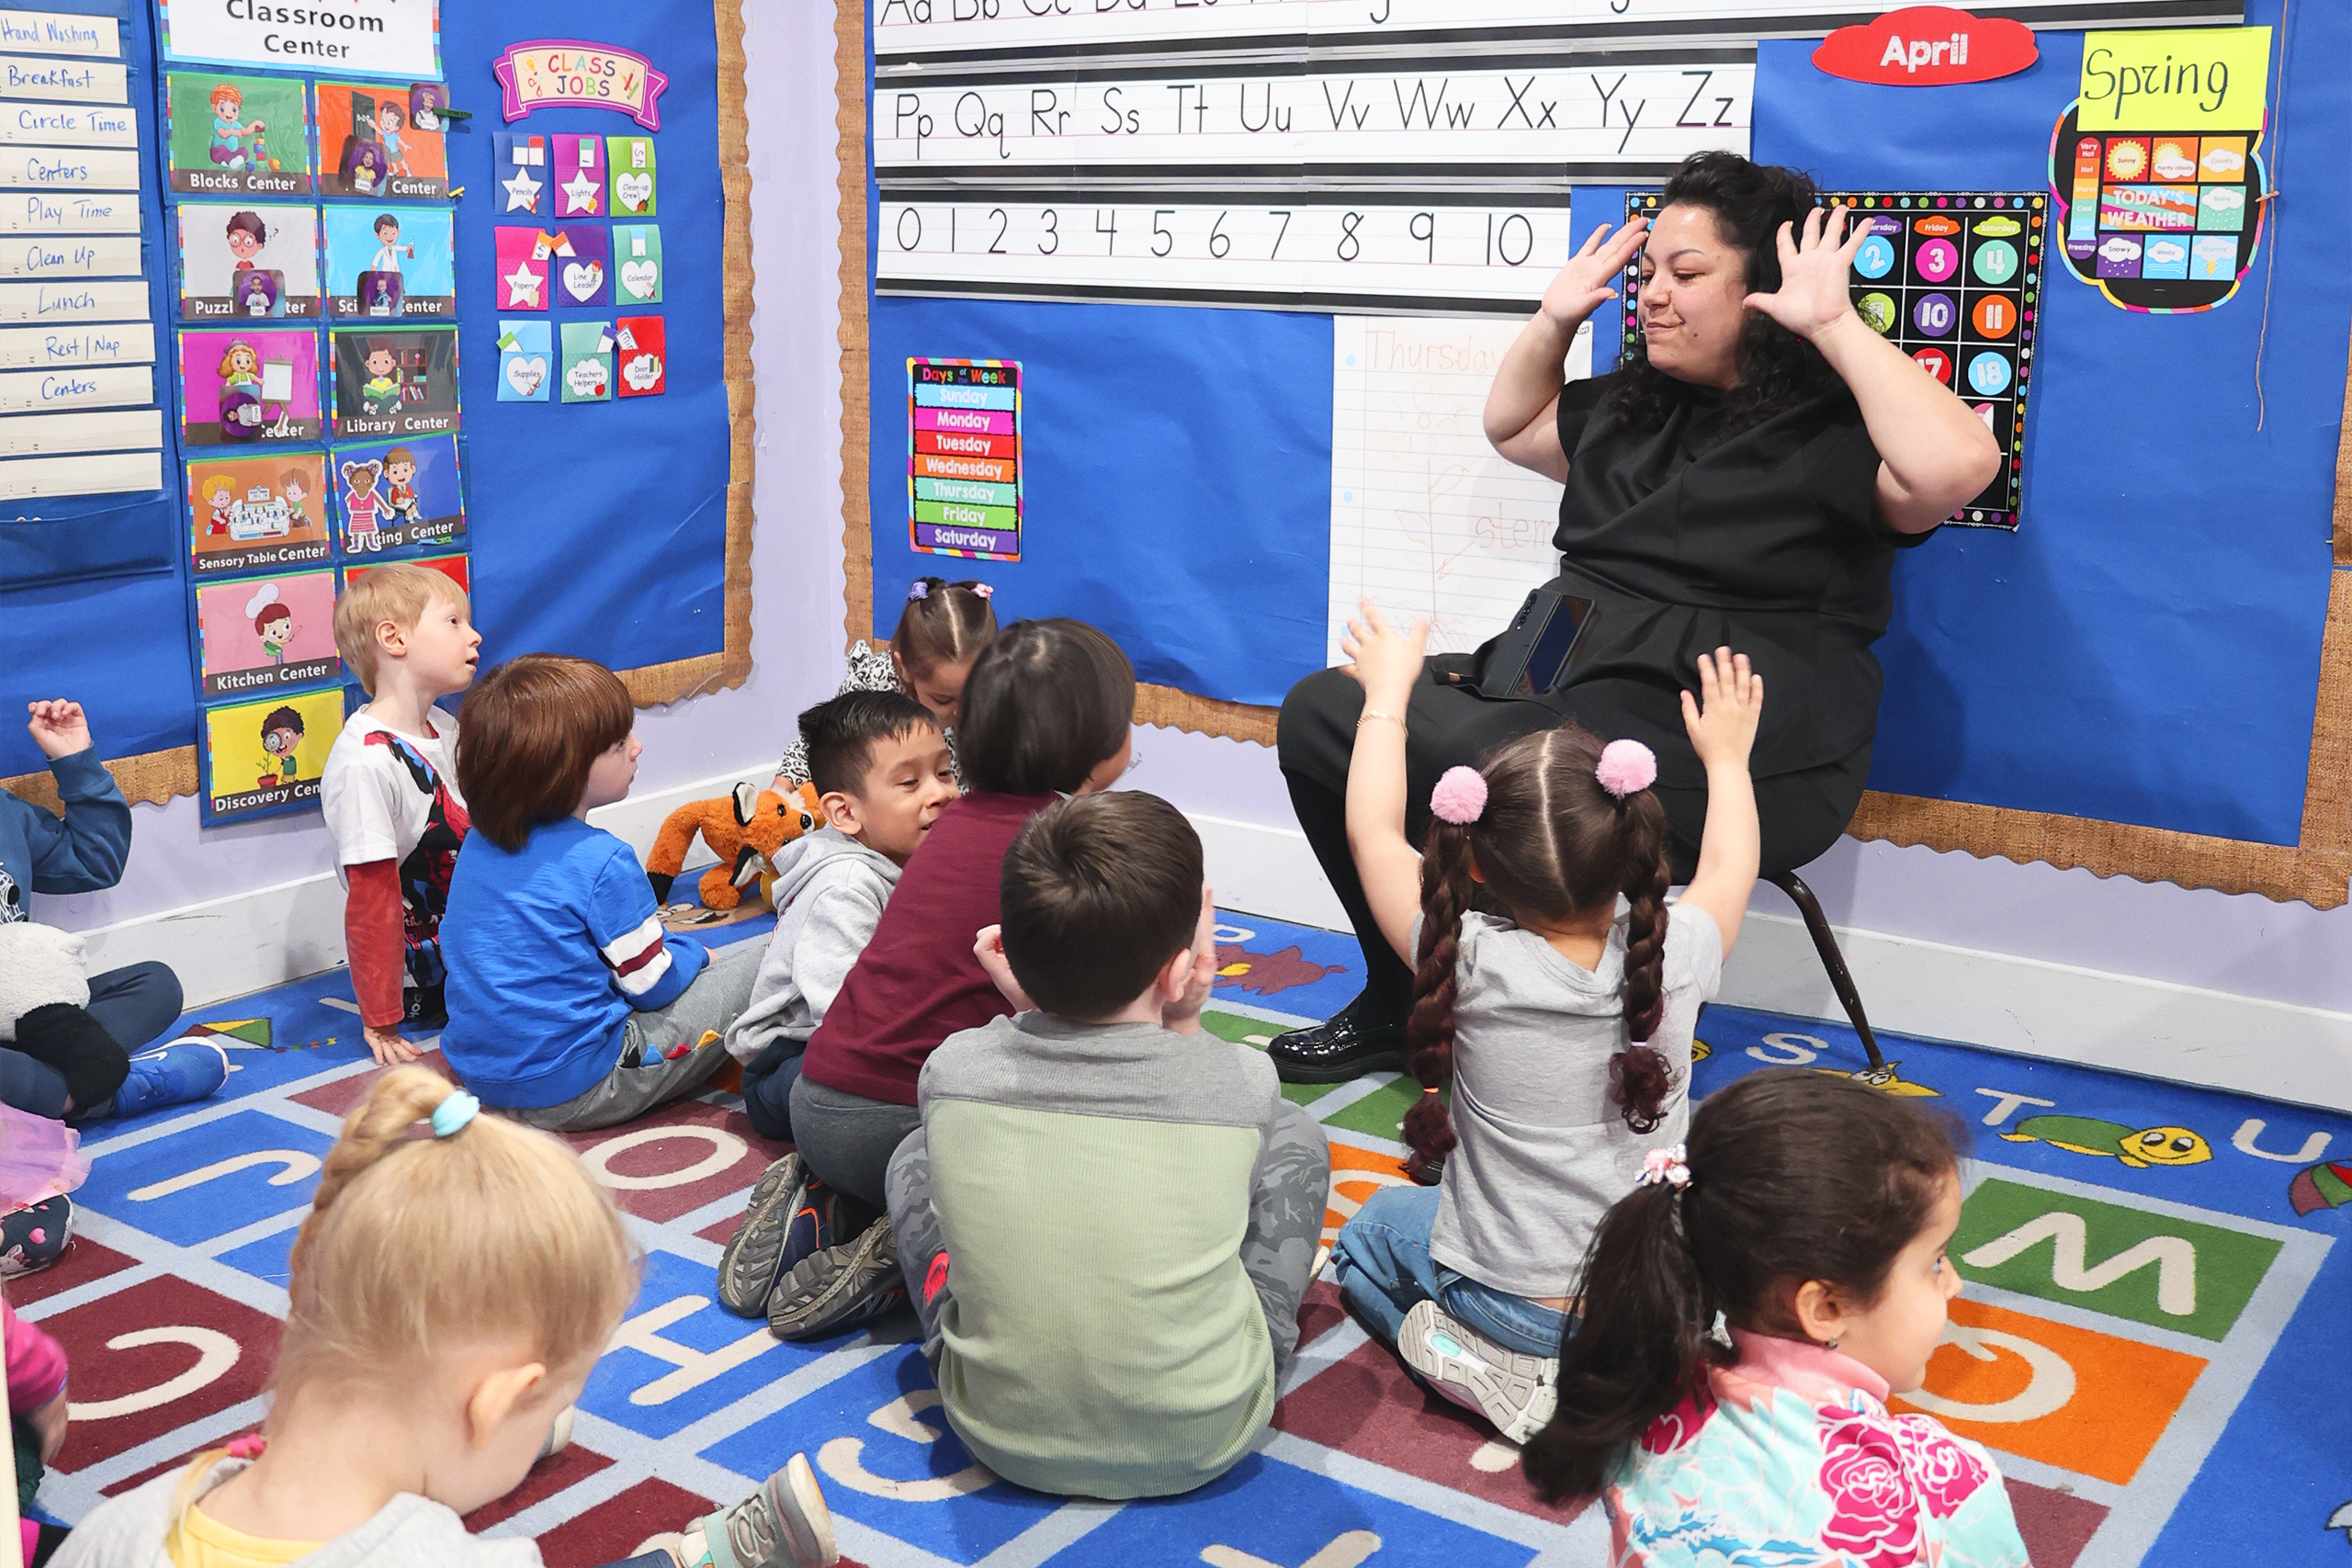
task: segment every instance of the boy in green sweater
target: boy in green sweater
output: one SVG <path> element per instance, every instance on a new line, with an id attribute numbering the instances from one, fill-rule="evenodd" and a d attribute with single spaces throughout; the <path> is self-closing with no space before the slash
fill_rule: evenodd
<path id="1" fill-rule="evenodd" d="M 980 959 L 1020 1013 L 949 1037 L 924 1063 L 917 1094 L 922 1121 L 889 1163 L 887 1191 L 900 1258 L 949 1424 L 976 1459 L 1004 1478 L 1038 1491 L 1117 1499 L 1182 1493 L 1212 1480 L 1243 1457 L 1267 1424 L 1297 1337 L 1297 1307 L 1312 1272 L 1329 1191 L 1329 1155 L 1320 1126 L 1284 1099 L 1264 1055 L 1203 1032 L 1198 1018 L 1215 976 L 1214 914 L 1197 835 L 1175 807 L 1150 795 L 1122 791 L 1068 798 L 1024 826 L 1002 863 L 1001 925 L 980 932 Z"/>

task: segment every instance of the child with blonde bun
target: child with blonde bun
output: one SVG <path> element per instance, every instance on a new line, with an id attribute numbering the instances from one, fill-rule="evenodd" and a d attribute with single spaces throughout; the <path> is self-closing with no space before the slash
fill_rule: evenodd
<path id="1" fill-rule="evenodd" d="M 288 1312 L 263 1440 L 214 1450 L 98 1507 L 69 1537 L 57 1568 L 385 1568 L 428 1563 L 463 1568 L 535 1568 L 541 1557 L 530 1540 L 475 1540 L 460 1517 L 508 1494 L 550 1449 L 638 1286 L 638 1258 L 614 1204 L 559 1138 L 481 1111 L 479 1101 L 425 1067 L 390 1070 L 346 1119 L 291 1253 Z M 820 1568 L 836 1561 L 829 1516 L 805 1458 L 797 1455 L 748 1499 L 640 1547 L 631 1568 Z"/>

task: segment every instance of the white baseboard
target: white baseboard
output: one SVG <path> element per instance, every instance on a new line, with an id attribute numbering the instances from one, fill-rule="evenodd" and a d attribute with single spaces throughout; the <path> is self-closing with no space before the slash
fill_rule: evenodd
<path id="1" fill-rule="evenodd" d="M 182 980 L 188 1008 L 198 1008 L 340 966 L 346 961 L 343 931 L 344 891 L 337 877 L 330 873 L 82 932 L 93 973 L 148 960 L 166 963 Z M 649 852 L 665 817 L 682 803 L 728 795 L 741 778 L 763 783 L 774 774 L 772 764 L 629 798 L 592 814 L 592 822 L 628 841 L 641 858 Z M 697 841 L 686 863 L 690 871 L 713 863 L 715 858 Z"/>
<path id="2" fill-rule="evenodd" d="M 1841 928 L 1838 940 L 1874 1028 L 2339 1111 L 2352 1111 L 2352 1015 L 1927 942 Z M 1346 918 L 1304 838 L 1296 831 L 1196 814 L 1211 880 L 1221 906 L 1293 922 L 1345 930 Z M 1846 1019 L 1801 920 L 1785 915 L 1750 912 L 1724 974 L 1720 1001 L 1837 1022 Z"/>

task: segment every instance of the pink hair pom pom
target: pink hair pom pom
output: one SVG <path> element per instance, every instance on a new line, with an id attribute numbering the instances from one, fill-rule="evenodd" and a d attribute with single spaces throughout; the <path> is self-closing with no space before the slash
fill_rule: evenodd
<path id="1" fill-rule="evenodd" d="M 975 582 L 970 585 L 970 591 L 977 596 L 984 600 L 991 599 L 993 595 L 993 587 L 986 582 Z"/>
<path id="2" fill-rule="evenodd" d="M 1619 800 L 1652 786 L 1657 775 L 1656 754 L 1646 746 L 1633 739 L 1621 739 L 1610 742 L 1602 750 L 1595 773 L 1603 789 Z"/>
<path id="3" fill-rule="evenodd" d="M 1432 791 L 1431 810 L 1439 818 L 1454 825 L 1463 826 L 1478 821 L 1487 802 L 1487 784 L 1482 774 L 1470 767 L 1458 765 L 1446 770 Z"/>

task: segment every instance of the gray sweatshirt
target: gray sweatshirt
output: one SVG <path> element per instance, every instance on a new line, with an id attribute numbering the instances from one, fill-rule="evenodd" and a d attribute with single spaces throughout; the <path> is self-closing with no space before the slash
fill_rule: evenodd
<path id="1" fill-rule="evenodd" d="M 398 1495 L 368 1520 L 300 1560 L 297 1568 L 405 1568 L 427 1563 L 438 1568 L 539 1568 L 542 1560 L 536 1542 L 527 1539 L 480 1540 L 468 1534 L 459 1517 L 445 1506 L 416 1495 Z M 99 1505 L 74 1528 L 52 1562 L 52 1568 L 173 1568 L 163 1544 L 175 1518 L 171 1507 L 186 1471 L 176 1466 L 133 1490 Z M 200 1497 L 244 1468 L 248 1461 L 226 1459 L 214 1466 L 197 1491 Z"/>
<path id="2" fill-rule="evenodd" d="M 875 931 L 901 868 L 889 859 L 828 825 L 790 843 L 779 853 L 774 896 L 779 914 L 745 1010 L 726 1034 L 726 1047 L 736 1059 L 748 1065 L 780 1038 L 805 1042 L 815 1031 Z"/>

